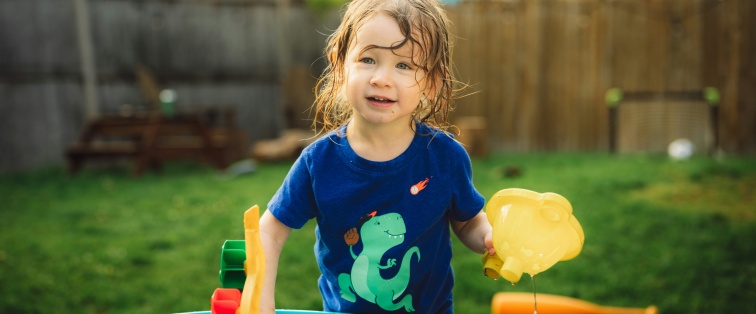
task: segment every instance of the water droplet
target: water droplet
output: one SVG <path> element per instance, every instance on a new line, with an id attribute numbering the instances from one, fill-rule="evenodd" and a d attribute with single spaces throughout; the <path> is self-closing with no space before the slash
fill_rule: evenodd
<path id="1" fill-rule="evenodd" d="M 538 314 L 537 309 L 536 290 L 535 275 L 532 275 L 531 273 L 531 279 L 533 287 L 534 305 L 534 314 Z"/>
<path id="2" fill-rule="evenodd" d="M 531 249 L 522 248 L 521 251 L 525 256 L 530 257 L 533 255 L 534 251 Z"/>

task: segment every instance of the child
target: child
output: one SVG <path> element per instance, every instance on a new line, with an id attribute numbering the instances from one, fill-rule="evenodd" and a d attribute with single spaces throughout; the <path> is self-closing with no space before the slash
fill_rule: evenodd
<path id="1" fill-rule="evenodd" d="M 493 254 L 490 226 L 482 209 L 485 201 L 473 186 L 470 160 L 463 147 L 444 132 L 453 90 L 447 17 L 436 0 L 355 0 L 349 4 L 340 26 L 330 38 L 326 49 L 328 66 L 317 87 L 316 125 L 325 135 L 305 149 L 295 163 L 261 219 L 261 239 L 266 255 L 266 274 L 261 304 L 262 313 L 273 313 L 275 280 L 280 252 L 291 230 L 300 228 L 310 219 L 317 219 L 315 254 L 321 273 L 319 284 L 325 311 L 356 313 L 395 312 L 452 313 L 452 289 L 454 278 L 450 262 L 452 257 L 450 227 L 464 244 L 475 252 Z"/>

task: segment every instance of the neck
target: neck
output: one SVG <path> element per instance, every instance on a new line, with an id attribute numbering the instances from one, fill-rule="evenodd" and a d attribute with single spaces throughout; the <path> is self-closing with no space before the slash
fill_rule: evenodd
<path id="1" fill-rule="evenodd" d="M 347 127 L 347 138 L 351 147 L 357 155 L 368 160 L 375 161 L 387 161 L 396 158 L 408 148 L 415 136 L 415 127 L 414 123 L 410 125 L 408 121 L 391 125 L 364 125 L 358 121 L 352 120 Z"/>

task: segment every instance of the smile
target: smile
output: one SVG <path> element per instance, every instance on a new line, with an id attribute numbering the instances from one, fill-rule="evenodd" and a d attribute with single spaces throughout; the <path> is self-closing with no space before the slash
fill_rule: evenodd
<path id="1" fill-rule="evenodd" d="M 389 99 L 385 98 L 373 97 L 367 97 L 368 100 L 371 101 L 383 103 L 392 103 L 396 101 Z"/>
<path id="2" fill-rule="evenodd" d="M 384 231 L 388 236 L 390 238 L 403 238 L 404 234 L 399 234 L 395 235 L 388 232 L 389 231 Z"/>
<path id="3" fill-rule="evenodd" d="M 379 97 L 366 97 L 367 100 L 370 105 L 374 108 L 383 109 L 387 109 L 394 106 L 397 102 L 395 100 Z"/>

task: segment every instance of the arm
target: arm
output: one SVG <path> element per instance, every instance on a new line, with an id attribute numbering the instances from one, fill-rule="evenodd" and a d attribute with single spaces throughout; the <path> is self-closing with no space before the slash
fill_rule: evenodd
<path id="1" fill-rule="evenodd" d="M 487 251 L 491 256 L 495 253 L 492 242 L 492 228 L 488 220 L 485 212 L 480 211 L 477 215 L 468 221 L 462 222 L 451 219 L 451 225 L 452 229 L 459 239 L 472 251 L 479 253 Z"/>
<path id="2" fill-rule="evenodd" d="M 271 211 L 265 211 L 260 220 L 260 236 L 265 256 L 265 260 L 266 268 L 260 304 L 260 314 L 273 314 L 275 310 L 275 297 L 274 299 L 275 284 L 277 273 L 279 257 L 282 249 L 290 233 L 291 229 L 282 223 L 269 212 Z"/>

